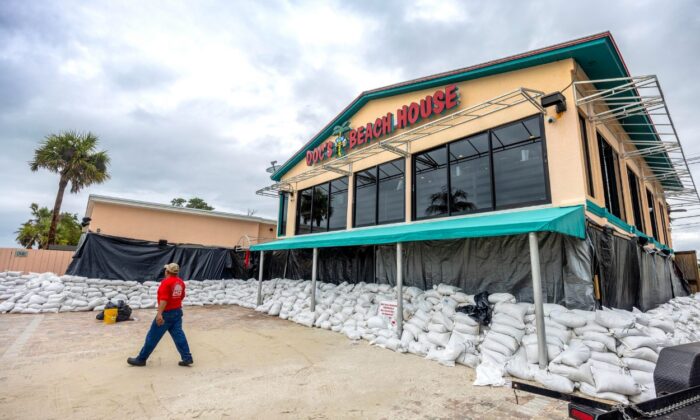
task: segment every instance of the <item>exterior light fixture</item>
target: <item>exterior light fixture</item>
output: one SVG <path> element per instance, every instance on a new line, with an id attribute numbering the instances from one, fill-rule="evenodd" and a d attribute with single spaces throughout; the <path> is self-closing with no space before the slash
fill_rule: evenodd
<path id="1" fill-rule="evenodd" d="M 541 104 L 544 109 L 551 106 L 556 106 L 556 110 L 557 114 L 563 113 L 567 110 L 566 99 L 561 92 L 555 92 L 541 97 Z"/>

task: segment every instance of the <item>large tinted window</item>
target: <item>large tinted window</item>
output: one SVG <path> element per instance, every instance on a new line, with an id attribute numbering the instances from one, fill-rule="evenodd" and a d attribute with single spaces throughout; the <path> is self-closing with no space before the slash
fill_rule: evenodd
<path id="1" fill-rule="evenodd" d="M 404 159 L 399 159 L 379 166 L 377 167 L 378 175 L 377 222 L 378 224 L 396 222 L 405 220 L 405 182 L 404 169 L 405 163 Z"/>
<path id="2" fill-rule="evenodd" d="M 450 208 L 452 214 L 460 214 L 478 210 L 492 209 L 491 173 L 489 149 L 489 136 L 487 132 L 452 143 L 449 145 L 450 161 Z"/>
<path id="3" fill-rule="evenodd" d="M 287 217 L 289 197 L 288 193 L 282 192 L 280 195 L 280 207 L 278 221 L 278 236 L 285 236 L 286 234 Z"/>
<path id="4" fill-rule="evenodd" d="M 543 151 L 540 135 L 540 118 L 533 118 L 492 130 L 492 144 L 496 203 L 496 207 L 506 207 L 528 203 L 541 202 L 547 199 L 547 185 L 545 178 Z"/>
<path id="5" fill-rule="evenodd" d="M 601 135 L 598 133 L 598 141 L 600 157 L 601 172 L 603 176 L 603 181 L 606 207 L 611 213 L 619 218 L 623 218 L 621 190 L 619 182 L 618 171 L 618 155 Z"/>
<path id="6" fill-rule="evenodd" d="M 404 170 L 405 164 L 403 158 L 357 173 L 355 177 L 354 225 L 358 227 L 379 224 L 397 222 L 405 220 L 405 175 Z"/>
<path id="7" fill-rule="evenodd" d="M 312 213 L 312 231 L 316 232 L 321 231 L 326 231 L 328 227 L 329 192 L 329 184 L 320 184 L 322 185 L 315 186 L 313 190 Z"/>
<path id="8" fill-rule="evenodd" d="M 586 175 L 587 189 L 589 196 L 594 197 L 594 188 L 592 174 L 590 154 L 588 138 L 585 119 L 579 114 L 579 120 L 580 132 L 582 141 L 582 145 L 584 154 L 584 163 Z"/>
<path id="9" fill-rule="evenodd" d="M 535 116 L 456 141 L 440 148 L 414 155 L 414 218 L 418 219 L 527 205 L 545 203 L 549 200 L 544 153 L 544 145 L 541 133 L 541 116 Z"/>
<path id="10" fill-rule="evenodd" d="M 447 215 L 449 210 L 448 205 L 448 173 L 447 146 L 443 147 L 427 152 L 415 155 L 414 160 L 415 175 L 414 179 L 415 191 L 415 217 L 418 219 L 438 216 Z"/>
<path id="11" fill-rule="evenodd" d="M 376 167 L 369 170 L 358 172 L 355 176 L 355 199 L 354 216 L 355 226 L 366 226 L 376 224 L 376 187 L 377 183 L 376 174 Z"/>
<path id="12" fill-rule="evenodd" d="M 643 224 L 642 211 L 638 178 L 636 176 L 629 168 L 627 168 L 630 192 L 631 202 L 632 200 L 633 219 L 634 225 L 638 230 L 643 231 Z"/>
<path id="13" fill-rule="evenodd" d="M 296 229 L 297 234 L 314 233 L 337 229 L 342 229 L 346 227 L 347 213 L 347 178 L 343 178 L 327 183 L 322 184 L 300 191 L 299 196 Z"/>
<path id="14" fill-rule="evenodd" d="M 347 216 L 348 183 L 348 178 L 341 178 L 330 183 L 330 195 L 331 199 L 328 213 L 329 223 L 328 230 L 334 230 L 346 228 Z"/>
<path id="15" fill-rule="evenodd" d="M 313 189 L 308 189 L 300 191 L 299 195 L 299 199 L 296 228 L 298 234 L 311 233 L 311 213 Z"/>
<path id="16" fill-rule="evenodd" d="M 659 239 L 657 226 L 655 206 L 654 197 L 652 193 L 647 188 L 646 192 L 647 198 L 648 209 L 651 225 L 651 232 L 646 232 L 654 238 L 658 240 Z"/>

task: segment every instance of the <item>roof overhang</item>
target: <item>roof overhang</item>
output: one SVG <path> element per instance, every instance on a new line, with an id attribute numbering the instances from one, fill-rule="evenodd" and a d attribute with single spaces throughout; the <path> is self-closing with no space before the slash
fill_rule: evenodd
<path id="1" fill-rule="evenodd" d="M 346 230 L 314 234 L 300 235 L 276 241 L 251 246 L 251 251 L 264 251 L 296 249 L 391 244 L 401 242 L 474 238 L 516 235 L 534 232 L 552 232 L 585 239 L 585 222 L 584 207 L 580 205 L 568 207 L 550 207 L 458 217 L 443 219 Z"/>

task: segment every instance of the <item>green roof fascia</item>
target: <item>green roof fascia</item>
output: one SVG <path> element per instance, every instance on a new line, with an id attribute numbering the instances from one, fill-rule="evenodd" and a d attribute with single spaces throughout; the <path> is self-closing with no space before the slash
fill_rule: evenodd
<path id="1" fill-rule="evenodd" d="M 606 208 L 598 206 L 597 204 L 587 199 L 586 204 L 586 209 L 594 215 L 607 219 L 610 223 L 626 232 L 633 234 L 637 236 L 646 238 L 658 249 L 666 249 L 673 253 L 673 249 L 661 243 L 655 238 L 646 234 L 638 229 L 634 226 L 630 225 L 616 216 L 609 212 Z"/>
<path id="2" fill-rule="evenodd" d="M 370 245 L 376 245 L 431 240 L 442 240 L 515 235 L 533 232 L 554 232 L 585 239 L 585 215 L 583 206 L 573 206 L 571 207 L 553 207 L 514 211 L 500 213 L 446 218 L 427 221 L 379 226 L 296 236 L 251 246 L 251 251 L 260 251 Z"/>

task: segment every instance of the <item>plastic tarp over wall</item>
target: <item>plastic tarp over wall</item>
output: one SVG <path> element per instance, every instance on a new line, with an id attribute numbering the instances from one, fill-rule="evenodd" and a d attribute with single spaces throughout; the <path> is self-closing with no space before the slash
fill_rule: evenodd
<path id="1" fill-rule="evenodd" d="M 594 247 L 594 264 L 599 274 L 601 289 L 602 305 L 617 308 L 629 310 L 635 307 L 643 311 L 649 310 L 678 296 L 685 296 L 689 294 L 689 289 L 686 282 L 677 275 L 674 264 L 670 256 L 643 248 L 636 241 L 616 236 L 609 228 L 604 229 L 588 228 L 588 235 Z"/>
<path id="2" fill-rule="evenodd" d="M 164 273 L 163 266 L 168 263 L 175 262 L 181 266 L 180 277 L 187 280 L 221 279 L 234 277 L 234 263 L 231 250 L 226 248 L 202 247 L 186 245 L 176 245 L 170 244 L 162 246 L 155 242 L 146 241 L 89 233 L 75 254 L 73 260 L 67 270 L 67 274 L 94 278 L 144 281 L 161 279 Z"/>
<path id="3" fill-rule="evenodd" d="M 520 301 L 533 302 L 533 296 L 528 235 L 445 241 L 425 241 L 404 244 L 404 284 L 427 290 L 440 283 L 456 285 L 472 295 L 483 291 L 512 293 Z M 593 309 L 595 305 L 592 278 L 590 245 L 584 240 L 558 234 L 544 233 L 539 235 L 542 280 L 545 302 L 562 304 L 570 308 Z M 392 246 L 379 246 L 377 250 L 377 280 L 381 283 L 395 284 L 396 274 L 396 248 Z"/>

